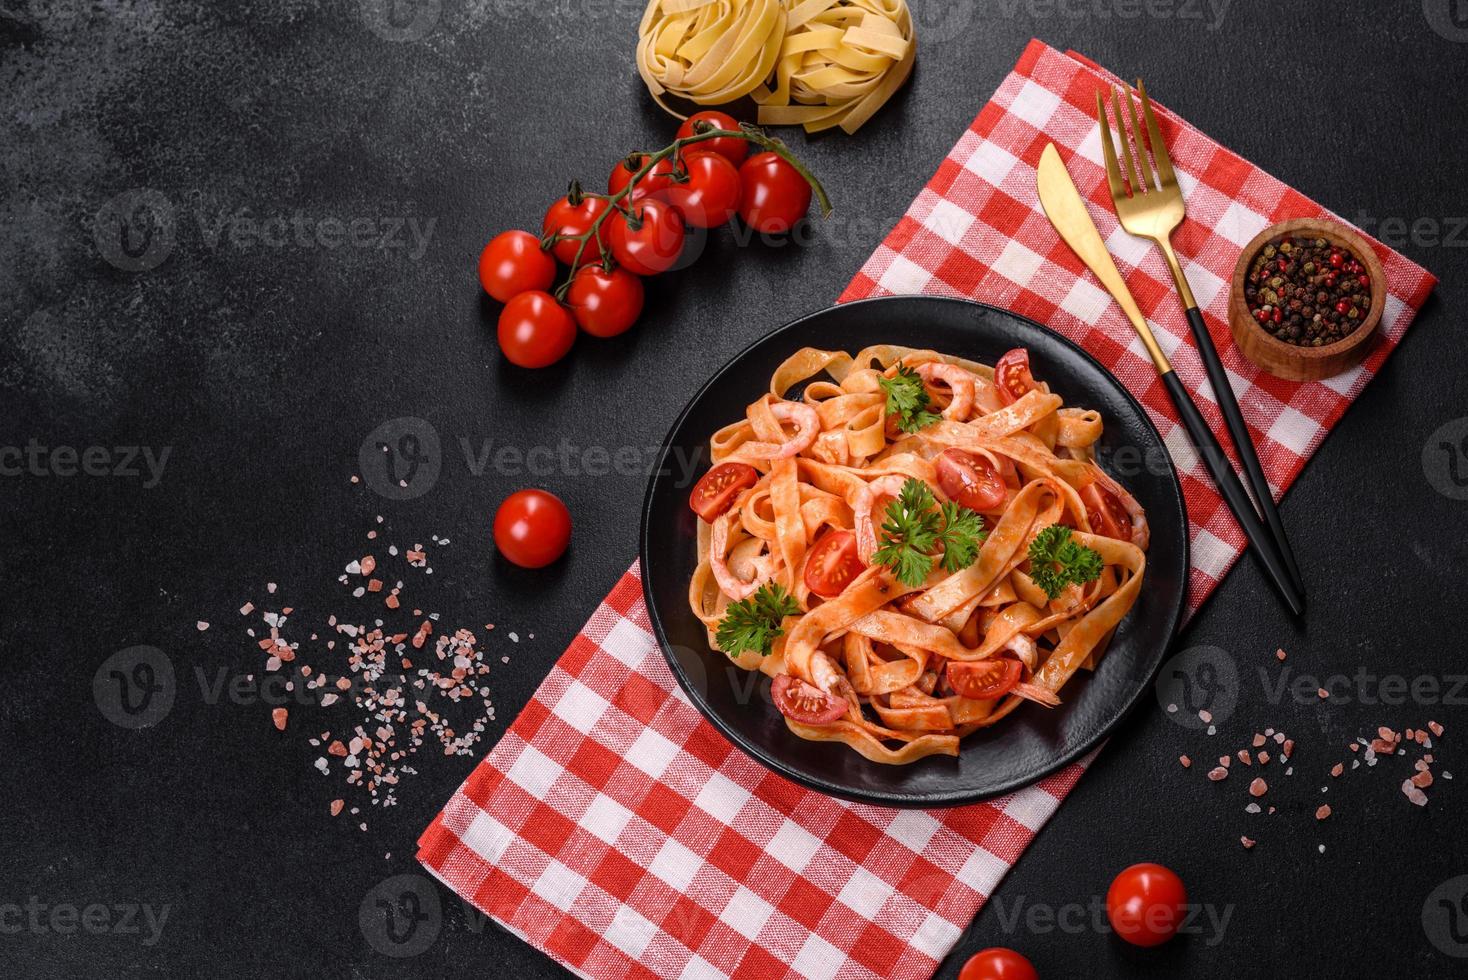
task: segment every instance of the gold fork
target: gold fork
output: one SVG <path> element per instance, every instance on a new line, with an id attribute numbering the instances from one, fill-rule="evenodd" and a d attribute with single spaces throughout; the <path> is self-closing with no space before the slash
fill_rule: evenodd
<path id="1" fill-rule="evenodd" d="M 1097 91 L 1097 116 L 1101 129 L 1103 153 L 1113 205 L 1123 229 L 1134 236 L 1152 239 L 1160 248 L 1174 280 L 1208 378 L 1259 507 L 1296 588 L 1303 594 L 1304 588 L 1300 572 L 1234 392 L 1169 238 L 1172 232 L 1184 220 L 1185 208 L 1182 192 L 1144 86 L 1140 79 L 1136 80 L 1137 94 L 1127 90 L 1125 102 L 1130 124 L 1130 141 L 1119 90 L 1112 87 L 1111 99 L 1120 136 L 1124 171 L 1120 168 L 1108 121 L 1104 94 Z M 1139 94 L 1147 138 L 1145 146 L 1135 107 Z M 1156 180 L 1147 158 L 1149 146 L 1156 163 Z"/>

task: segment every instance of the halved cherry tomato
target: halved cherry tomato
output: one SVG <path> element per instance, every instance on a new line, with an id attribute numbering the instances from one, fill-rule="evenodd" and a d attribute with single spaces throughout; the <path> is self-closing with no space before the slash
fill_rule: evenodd
<path id="1" fill-rule="evenodd" d="M 1018 660 L 1007 657 L 970 662 L 950 661 L 946 669 L 948 681 L 957 693 L 964 697 L 976 700 L 987 700 L 997 698 L 1009 691 L 1020 680 L 1022 665 Z"/>
<path id="2" fill-rule="evenodd" d="M 807 211 L 812 195 L 811 186 L 792 165 L 773 152 L 762 152 L 749 158 L 740 166 L 741 194 L 738 212 L 745 223 L 757 232 L 775 234 L 788 232 Z"/>
<path id="3" fill-rule="evenodd" d="M 570 313 L 549 293 L 536 290 L 518 294 L 505 305 L 498 319 L 497 336 L 499 344 L 506 358 L 520 367 L 541 368 L 556 362 L 568 353 L 576 337 L 576 325 Z"/>
<path id="4" fill-rule="evenodd" d="M 693 144 L 688 148 L 714 152 L 724 157 L 737 168 L 745 159 L 748 154 L 750 145 L 748 141 L 733 137 L 717 137 L 712 139 Z M 677 131 L 677 137 L 681 139 L 694 135 L 695 122 L 706 121 L 716 129 L 727 130 L 736 130 L 740 128 L 738 121 L 732 116 L 718 111 L 703 111 L 694 114 L 684 121 Z"/>
<path id="5" fill-rule="evenodd" d="M 548 289 L 554 281 L 557 265 L 551 254 L 540 247 L 540 240 L 525 230 L 512 230 L 496 235 L 484 248 L 479 259 L 478 269 L 481 286 L 494 299 L 504 303 L 522 292 Z"/>
<path id="6" fill-rule="evenodd" d="M 1187 895 L 1185 887 L 1178 875 L 1166 867 L 1152 863 L 1141 863 L 1126 868 L 1116 876 L 1108 890 L 1106 901 L 1108 919 L 1119 936 L 1134 945 L 1148 947 L 1159 945 L 1176 934 L 1186 915 Z"/>
<path id="7" fill-rule="evenodd" d="M 644 299 L 644 291 L 641 279 L 619 266 L 609 271 L 599 264 L 585 265 L 576 273 L 566 294 L 566 302 L 579 326 L 590 335 L 605 338 L 623 333 L 633 325 L 642 310 Z"/>
<path id="8" fill-rule="evenodd" d="M 1023 348 L 1016 348 L 1009 351 L 1000 358 L 994 367 L 996 385 L 1003 401 L 1007 404 L 1011 404 L 1036 387 L 1030 368 L 1028 351 Z"/>
<path id="9" fill-rule="evenodd" d="M 568 196 L 560 198 L 549 207 L 543 219 L 543 234 L 555 233 L 561 236 L 574 236 L 586 233 L 597 217 L 609 207 L 608 202 L 601 197 L 582 196 L 579 203 L 573 205 Z M 557 240 L 552 247 L 553 253 L 563 264 L 571 265 L 581 244 L 578 240 Z M 600 251 L 595 240 L 588 240 L 582 253 L 582 261 L 591 261 L 599 257 Z M 595 237 L 605 245 L 609 219 L 603 221 Z"/>
<path id="10" fill-rule="evenodd" d="M 694 487 L 689 500 L 690 508 L 705 521 L 711 523 L 728 509 L 742 491 L 755 485 L 759 478 L 758 471 L 747 463 L 727 462 L 714 467 L 705 474 Z"/>
<path id="11" fill-rule="evenodd" d="M 688 226 L 702 228 L 718 227 L 729 221 L 738 210 L 741 194 L 741 184 L 738 171 L 725 157 L 713 152 L 696 152 L 684 158 L 682 172 L 658 195 L 671 204 Z"/>
<path id="12" fill-rule="evenodd" d="M 628 202 L 635 202 L 664 190 L 670 185 L 674 169 L 671 158 L 665 157 L 657 162 L 638 182 L 636 186 L 628 197 Z M 623 190 L 632 178 L 646 163 L 647 157 L 642 154 L 633 154 L 619 162 L 610 175 L 608 183 L 608 193 L 614 195 Z"/>
<path id="13" fill-rule="evenodd" d="M 848 705 L 844 698 L 832 696 L 816 687 L 790 675 L 778 675 L 772 683 L 771 692 L 775 705 L 781 713 L 795 721 L 811 725 L 821 725 L 833 723 L 846 715 Z"/>
<path id="14" fill-rule="evenodd" d="M 684 246 L 685 232 L 683 220 L 667 201 L 654 197 L 640 200 L 629 214 L 614 214 L 606 220 L 610 226 L 607 236 L 609 247 L 618 263 L 636 275 L 649 276 L 666 271 L 676 264 Z"/>
<path id="15" fill-rule="evenodd" d="M 496 512 L 493 523 L 493 535 L 497 549 L 506 559 L 517 565 L 528 568 L 540 568 L 553 562 L 563 554 L 570 540 L 572 525 L 569 510 L 559 498 L 549 492 L 537 489 L 525 489 L 513 493 L 504 500 Z"/>
<path id="16" fill-rule="evenodd" d="M 830 598 L 838 595 L 864 570 L 865 566 L 858 554 L 856 537 L 854 533 L 844 530 L 831 530 L 815 543 L 807 559 L 804 574 L 804 582 L 811 591 L 820 596 Z"/>
<path id="17" fill-rule="evenodd" d="M 1080 498 L 1085 506 L 1092 533 L 1129 542 L 1132 536 L 1132 520 L 1119 498 L 1097 481 L 1080 490 Z"/>
<path id="18" fill-rule="evenodd" d="M 937 482 L 945 495 L 962 506 L 978 512 L 992 511 L 1002 505 L 1006 497 L 1006 486 L 997 468 L 987 457 L 955 448 L 945 449 L 936 459 Z"/>
<path id="19" fill-rule="evenodd" d="M 1016 951 L 1001 947 L 983 949 L 967 961 L 960 972 L 958 980 L 1039 980 L 1038 973 L 1028 959 Z"/>

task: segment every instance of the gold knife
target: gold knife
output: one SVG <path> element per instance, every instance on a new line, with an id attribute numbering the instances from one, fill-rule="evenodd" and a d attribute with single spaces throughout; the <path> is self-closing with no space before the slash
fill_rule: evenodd
<path id="1" fill-rule="evenodd" d="M 1052 225 L 1118 303 L 1131 322 L 1159 373 L 1170 372 L 1172 368 L 1114 263 L 1089 213 L 1054 144 L 1050 143 L 1043 150 L 1037 172 L 1037 185 L 1040 202 Z"/>
<path id="2" fill-rule="evenodd" d="M 1278 591 L 1297 617 L 1304 611 L 1304 596 L 1296 589 L 1271 533 L 1262 524 L 1253 504 L 1218 441 L 1171 366 L 1114 263 L 1090 215 L 1053 142 L 1043 150 L 1037 171 L 1037 190 L 1042 207 L 1054 228 L 1123 309 L 1149 354 L 1192 441 L 1218 489 Z"/>

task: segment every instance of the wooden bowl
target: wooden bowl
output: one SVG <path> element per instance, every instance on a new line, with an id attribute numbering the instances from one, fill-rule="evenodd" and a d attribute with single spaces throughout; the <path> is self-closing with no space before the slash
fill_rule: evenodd
<path id="1" fill-rule="evenodd" d="M 1295 219 L 1278 223 L 1265 229 L 1243 249 L 1233 274 L 1229 307 L 1230 328 L 1235 342 L 1246 358 L 1270 374 L 1290 380 L 1318 380 L 1338 374 L 1358 364 L 1368 352 L 1382 316 L 1387 290 L 1384 268 L 1368 242 L 1354 231 L 1338 223 L 1322 219 Z M 1278 339 L 1266 331 L 1250 313 L 1244 292 L 1245 280 L 1250 265 L 1260 250 L 1275 239 L 1291 235 L 1306 235 L 1323 239 L 1350 252 L 1364 265 L 1370 278 L 1371 304 L 1360 326 L 1348 336 L 1331 344 L 1318 347 L 1297 346 Z"/>

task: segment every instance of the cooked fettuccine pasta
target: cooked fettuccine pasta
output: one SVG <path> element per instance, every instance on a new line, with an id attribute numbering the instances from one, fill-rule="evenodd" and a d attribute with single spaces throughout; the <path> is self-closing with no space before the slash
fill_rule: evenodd
<path id="1" fill-rule="evenodd" d="M 712 467 L 689 500 L 698 516 L 698 563 L 689 588 L 689 604 L 708 629 L 710 644 L 742 667 L 771 675 L 775 701 L 791 731 L 804 739 L 842 742 L 872 761 L 902 765 L 930 755 L 957 755 L 962 737 L 1000 721 L 1026 701 L 1056 707 L 1061 689 L 1079 668 L 1093 668 L 1142 588 L 1148 534 L 1145 512 L 1131 495 L 1096 465 L 1093 448 L 1103 432 L 1100 413 L 1070 406 L 1031 375 L 1025 350 L 1010 351 L 993 367 L 930 351 L 883 345 L 857 353 L 802 349 L 779 366 L 766 393 L 711 438 Z"/>

